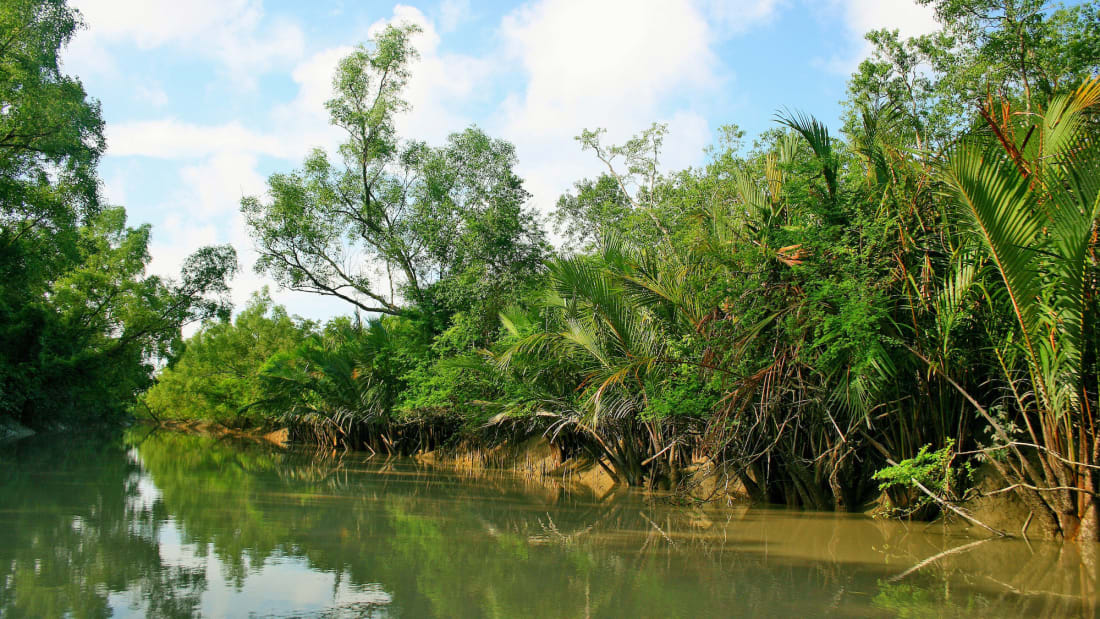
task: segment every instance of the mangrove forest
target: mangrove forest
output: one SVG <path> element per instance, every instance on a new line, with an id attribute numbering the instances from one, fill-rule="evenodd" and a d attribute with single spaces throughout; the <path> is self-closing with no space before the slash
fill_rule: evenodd
<path id="1" fill-rule="evenodd" d="M 168 509 L 183 541 L 214 554 L 241 587 L 251 566 L 283 555 L 337 577 L 331 593 L 392 577 L 401 585 L 339 616 L 526 614 L 519 590 L 494 590 L 509 579 L 508 561 L 553 561 L 569 571 L 527 562 L 568 598 L 538 595 L 542 615 L 716 613 L 699 598 L 646 588 L 676 572 L 688 591 L 708 591 L 745 612 L 794 608 L 774 589 L 740 580 L 745 598 L 723 589 L 708 575 L 725 557 L 704 539 L 675 537 L 693 527 L 677 509 L 782 506 L 817 512 L 869 512 L 882 519 L 954 521 L 989 536 L 1058 540 L 1093 568 L 1100 537 L 1100 41 L 1100 2 L 1060 4 L 1037 0 L 915 0 L 934 13 L 938 30 L 911 38 L 887 28 L 866 33 L 867 54 L 847 80 L 839 124 L 830 125 L 796 99 L 775 110 L 766 130 L 751 135 L 727 118 L 699 165 L 675 170 L 665 164 L 671 125 L 657 121 L 620 141 L 599 127 L 575 127 L 575 157 L 597 170 L 539 209 L 519 171 L 522 151 L 478 125 L 452 127 L 444 141 L 428 142 L 404 134 L 423 25 L 396 20 L 376 27 L 336 63 L 324 112 L 341 139 L 266 177 L 264 190 L 240 198 L 239 213 L 257 259 L 242 267 L 232 244 L 194 247 L 175 277 L 152 274 L 151 225 L 129 225 L 125 209 L 107 200 L 99 170 L 111 136 L 100 103 L 62 65 L 63 50 L 85 25 L 80 11 L 59 0 L 5 0 L 0 7 L 0 433 L 41 435 L 0 446 L 2 505 L 40 491 L 26 462 L 111 485 L 113 511 L 81 513 L 82 528 L 99 532 L 102 556 L 81 569 L 93 589 L 122 576 L 91 573 L 100 560 L 130 562 L 124 581 L 148 594 L 142 613 L 189 617 L 213 572 L 164 571 L 144 532 Z M 436 520 L 457 491 L 419 466 L 477 460 L 487 469 L 533 459 L 550 461 L 537 472 L 545 480 L 592 476 L 636 501 L 660 496 L 667 522 L 631 502 L 604 521 L 579 501 L 557 522 L 521 507 L 466 506 L 449 526 Z M 53 606 L 43 569 L 0 547 L 0 614 L 99 616 L 115 603 L 102 593 Z M 645 546 L 693 549 L 699 560 L 642 558 L 637 570 L 622 568 L 618 546 L 590 549 L 577 539 L 615 528 L 650 531 Z M 907 615 L 895 605 L 917 592 L 867 572 L 852 576 L 885 614 Z M 835 574 L 794 567 L 774 573 L 775 582 L 813 582 L 802 610 L 826 607 Z M 343 316 L 303 319 L 273 299 L 287 289 L 341 303 Z M 288 517 L 288 505 L 266 503 L 260 488 L 331 495 L 332 505 Z M 490 562 L 470 540 L 429 567 L 408 557 L 444 552 L 443 526 L 491 539 Z M 79 533 L 17 519 L 0 546 Z M 234 275 L 250 266 L 268 285 L 236 309 L 230 301 Z M 278 430 L 294 449 L 251 446 L 228 452 L 213 436 L 257 437 Z M 48 437 L 72 432 L 104 437 L 102 451 L 84 437 L 50 461 Z M 526 505 L 511 485 L 493 477 L 494 500 Z M 401 481 L 407 466 L 442 499 Z M 1024 614 L 1095 612 L 1024 604 Z M 236 538 L 221 534 L 217 522 L 240 513 Z M 476 571 L 466 593 L 443 585 Z M 730 579 L 769 566 L 738 562 Z M 204 487 L 205 504 L 178 488 Z M 586 581 L 606 564 L 612 581 Z"/>

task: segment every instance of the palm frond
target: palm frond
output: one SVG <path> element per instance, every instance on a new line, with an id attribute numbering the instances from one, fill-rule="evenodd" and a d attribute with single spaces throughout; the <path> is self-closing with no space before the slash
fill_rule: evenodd
<path id="1" fill-rule="evenodd" d="M 812 115 L 787 110 L 776 114 L 776 120 L 781 124 L 790 128 L 803 137 L 815 154 L 820 164 L 830 198 L 835 201 L 838 187 L 838 167 L 832 143 L 827 127 Z"/>

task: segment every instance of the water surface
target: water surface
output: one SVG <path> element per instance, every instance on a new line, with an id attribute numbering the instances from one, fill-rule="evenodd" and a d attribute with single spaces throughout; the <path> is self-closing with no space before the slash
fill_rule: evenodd
<path id="1" fill-rule="evenodd" d="M 927 617 L 936 616 L 1092 616 L 1096 570 L 1085 567 L 1075 546 L 1013 540 L 980 542 L 965 529 L 872 520 L 866 517 L 767 510 L 690 508 L 629 491 L 602 497 L 556 489 L 504 475 L 476 480 L 400 461 L 233 442 L 206 437 L 137 430 L 118 440 L 37 437 L 0 447 L 0 615 L 7 617 L 194 617 L 686 617 L 775 616 Z"/>

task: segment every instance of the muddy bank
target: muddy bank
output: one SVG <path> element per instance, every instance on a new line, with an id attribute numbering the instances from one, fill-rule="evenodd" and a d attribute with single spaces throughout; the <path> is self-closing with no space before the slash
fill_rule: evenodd
<path id="1" fill-rule="evenodd" d="M 557 444 L 539 433 L 524 438 L 496 440 L 491 444 L 472 436 L 450 441 L 434 448 L 394 454 L 376 450 L 366 443 L 362 449 L 350 450 L 341 445 L 311 440 L 313 436 L 299 428 L 232 428 L 216 423 L 198 421 L 166 420 L 152 427 L 172 431 L 269 443 L 282 447 L 297 444 L 314 447 L 324 452 L 360 451 L 386 458 L 401 454 L 424 466 L 479 479 L 514 476 L 548 488 L 581 491 L 600 499 L 629 486 L 604 465 L 580 451 Z M 680 504 L 749 505 L 755 501 L 728 468 L 701 458 L 679 472 L 674 483 L 666 481 L 647 488 Z"/>
<path id="2" fill-rule="evenodd" d="M 491 446 L 481 446 L 469 440 L 463 441 L 454 446 L 414 454 L 413 458 L 419 462 L 462 473 L 481 476 L 502 472 L 565 487 L 586 489 L 597 497 L 604 497 L 621 485 L 611 473 L 589 458 L 565 455 L 561 449 L 544 436 L 533 436 L 521 441 L 507 442 Z"/>
<path id="3" fill-rule="evenodd" d="M 583 454 L 563 448 L 542 435 L 536 434 L 523 439 L 499 441 L 490 445 L 470 436 L 429 450 L 417 450 L 405 455 L 424 467 L 452 472 L 474 479 L 516 477 L 551 490 L 581 491 L 600 500 L 628 486 L 602 464 Z M 757 502 L 731 468 L 707 459 L 699 459 L 678 472 L 675 482 L 649 488 L 673 502 L 694 505 L 748 506 Z M 969 499 L 959 506 L 980 522 L 1014 536 L 1025 536 L 1037 539 L 1052 537 L 1052 532 L 1043 530 L 1034 522 L 1026 505 L 1013 492 L 998 492 L 1007 485 L 990 467 L 981 467 L 975 477 L 976 484 Z M 232 428 L 216 423 L 196 421 L 166 420 L 151 427 L 159 429 L 270 444 L 283 448 L 292 444 L 311 445 L 327 453 L 355 451 L 304 440 L 292 428 Z M 974 536 L 987 537 L 988 532 L 949 513 L 934 519 L 972 530 Z M 882 499 L 855 510 L 886 519 Z M 388 458 L 395 454 L 376 453 L 379 457 Z"/>
<path id="4" fill-rule="evenodd" d="M 479 447 L 468 440 L 455 446 L 412 455 L 418 463 L 466 474 L 473 478 L 484 478 L 496 475 L 517 475 L 530 481 L 551 487 L 585 491 L 598 498 L 604 498 L 628 486 L 589 458 L 582 456 L 563 457 L 562 451 L 545 437 L 535 436 L 522 441 L 508 442 L 490 447 Z M 970 496 L 958 506 L 974 519 L 1011 537 L 1028 537 L 1032 539 L 1052 539 L 1054 531 L 1045 530 L 1035 522 L 1026 504 L 1014 493 L 1002 491 L 1008 485 L 990 466 L 983 466 L 978 469 Z M 699 459 L 680 471 L 675 484 L 648 489 L 674 503 L 702 507 L 746 508 L 759 503 L 731 467 L 708 459 Z M 914 518 L 914 522 L 945 524 L 979 538 L 998 537 L 988 530 L 944 509 L 931 522 Z M 881 498 L 852 511 L 872 516 L 877 520 L 897 520 L 880 508 L 885 500 Z"/>
<path id="5" fill-rule="evenodd" d="M 166 420 L 150 425 L 151 428 L 219 437 L 228 437 L 246 440 L 268 442 L 283 447 L 287 446 L 289 442 L 289 431 L 285 428 L 276 429 L 264 428 L 256 428 L 246 429 L 232 428 L 216 423 L 200 421 L 170 420 Z"/>
<path id="6" fill-rule="evenodd" d="M 1035 539 L 1051 538 L 1055 536 L 1055 531 L 1046 529 L 1035 519 L 1032 511 L 1019 496 L 1012 492 L 1003 492 L 1010 485 L 989 465 L 981 465 L 975 472 L 975 486 L 972 490 L 973 496 L 963 503 L 962 507 L 983 523 L 1014 536 L 1029 537 Z"/>
<path id="7" fill-rule="evenodd" d="M 201 421 L 165 420 L 157 424 L 150 424 L 151 429 L 268 443 L 287 448 L 291 443 L 315 447 L 324 452 L 358 451 L 386 458 L 396 455 L 403 455 L 423 465 L 474 477 L 515 476 L 552 487 L 587 491 L 597 497 L 603 497 L 624 486 L 606 469 L 589 458 L 569 455 L 545 437 L 537 435 L 519 441 L 503 441 L 493 445 L 485 445 L 471 438 L 461 440 L 452 445 L 426 450 L 417 450 L 407 454 L 391 454 L 371 449 L 349 450 L 339 445 L 329 445 L 303 439 L 301 430 L 290 428 L 231 428 L 221 424 Z"/>

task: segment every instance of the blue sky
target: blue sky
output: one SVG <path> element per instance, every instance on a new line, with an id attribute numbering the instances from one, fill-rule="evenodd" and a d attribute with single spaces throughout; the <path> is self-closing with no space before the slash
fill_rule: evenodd
<path id="1" fill-rule="evenodd" d="M 600 165 L 572 139 L 583 128 L 604 127 L 615 142 L 659 121 L 670 124 L 663 163 L 671 170 L 701 164 L 719 126 L 734 122 L 753 135 L 771 126 L 773 113 L 783 105 L 809 112 L 835 126 L 846 78 L 868 50 L 861 34 L 875 27 L 899 28 L 907 36 L 935 29 L 931 11 L 907 0 L 533 0 L 527 3 L 438 0 L 407 4 L 374 1 L 152 0 L 73 0 L 88 24 L 65 53 L 65 70 L 80 77 L 89 93 L 102 102 L 109 148 L 101 169 L 108 200 L 127 207 L 132 224 L 153 223 L 152 272 L 174 274 L 185 256 L 202 244 L 231 242 L 237 247 L 244 269 L 233 285 L 238 304 L 268 281 L 250 270 L 255 255 L 237 209 L 241 196 L 262 194 L 268 174 L 294 169 L 311 147 L 334 148 L 341 136 L 328 126 L 323 103 L 329 96 L 332 69 L 339 58 L 387 22 L 415 22 L 424 29 L 415 42 L 421 54 L 406 94 L 413 108 L 398 123 L 403 136 L 437 143 L 472 123 L 515 144 L 533 205 L 545 213 L 572 181 L 598 173 Z M 274 297 L 296 314 L 318 319 L 350 311 L 346 305 L 300 293 L 277 292 Z"/>

